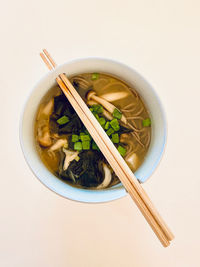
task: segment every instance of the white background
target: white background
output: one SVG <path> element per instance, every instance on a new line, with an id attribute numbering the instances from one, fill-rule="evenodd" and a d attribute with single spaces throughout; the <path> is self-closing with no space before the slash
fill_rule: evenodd
<path id="1" fill-rule="evenodd" d="M 200 2 L 196 0 L 137 0 L 109 0 L 96 1 L 92 0 L 77 1 L 61 0 L 53 1 L 41 0 L 27 1 L 23 0 L 13 1 L 1 1 L 0 14 L 0 112 L 1 116 L 0 147 L 1 167 L 0 178 L 0 266 L 5 267 L 149 267 L 200 267 L 200 176 L 199 172 L 200 162 L 199 152 L 200 146 L 200 107 Z M 130 198 L 128 197 L 106 204 L 82 204 L 63 199 L 45 188 L 33 175 L 25 163 L 20 147 L 18 134 L 20 113 L 25 100 L 35 82 L 48 71 L 38 55 L 42 48 L 47 48 L 59 64 L 78 57 L 97 56 L 112 58 L 128 64 L 144 76 L 155 88 L 166 110 L 168 122 L 168 142 L 164 157 L 159 167 L 148 182 L 144 186 L 158 209 L 177 236 L 169 248 L 164 249 L 160 244 Z"/>

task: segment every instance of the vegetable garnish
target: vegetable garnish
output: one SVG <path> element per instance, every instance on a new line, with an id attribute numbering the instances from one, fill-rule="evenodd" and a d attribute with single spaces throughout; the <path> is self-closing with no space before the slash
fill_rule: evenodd
<path id="1" fill-rule="evenodd" d="M 93 73 L 91 79 L 92 80 L 97 80 L 99 77 L 99 73 Z"/>
<path id="2" fill-rule="evenodd" d="M 63 125 L 67 123 L 68 121 L 69 123 L 69 118 L 68 117 L 64 115 L 65 116 L 60 117 L 57 121 L 57 122 L 59 125 Z"/>
<path id="3" fill-rule="evenodd" d="M 110 126 L 110 122 L 108 120 L 105 125 L 105 130 L 108 130 Z"/>
<path id="4" fill-rule="evenodd" d="M 79 138 L 79 136 L 78 135 L 72 134 L 72 141 L 73 143 L 78 142 Z"/>
<path id="5" fill-rule="evenodd" d="M 83 140 L 82 145 L 83 150 L 89 150 L 90 148 L 90 141 L 84 141 Z"/>
<path id="6" fill-rule="evenodd" d="M 143 119 L 142 123 L 144 127 L 147 127 L 151 126 L 151 122 L 150 118 L 148 118 L 144 120 Z"/>
<path id="7" fill-rule="evenodd" d="M 115 131 L 119 131 L 120 128 L 118 120 L 116 118 L 112 120 L 111 120 L 110 124 L 111 126 L 114 130 Z"/>
<path id="8" fill-rule="evenodd" d="M 81 135 L 80 138 L 81 141 L 90 141 L 91 139 L 89 135 Z"/>
<path id="9" fill-rule="evenodd" d="M 101 126 L 104 127 L 104 126 L 106 123 L 106 122 L 105 118 L 101 117 L 100 116 L 99 120 L 98 120 Z"/>
<path id="10" fill-rule="evenodd" d="M 119 110 L 115 108 L 112 114 L 114 118 L 115 118 L 120 120 L 122 116 L 122 114 Z"/>
<path id="11" fill-rule="evenodd" d="M 95 116 L 98 121 L 99 119 L 99 115 L 95 113 L 94 112 L 94 116 Z"/>
<path id="12" fill-rule="evenodd" d="M 119 134 L 118 133 L 114 133 L 113 135 L 112 133 L 112 139 L 111 139 L 113 143 L 119 143 Z"/>
<path id="13" fill-rule="evenodd" d="M 114 133 L 114 132 L 113 128 L 109 128 L 106 132 L 108 136 L 109 136 Z"/>
<path id="14" fill-rule="evenodd" d="M 124 157 L 126 153 L 126 149 L 120 145 L 119 144 L 118 148 L 117 148 L 122 157 Z"/>
<path id="15" fill-rule="evenodd" d="M 90 109 L 91 111 L 98 114 L 103 113 L 104 110 L 102 105 L 92 105 L 92 107 Z"/>
<path id="16" fill-rule="evenodd" d="M 74 150 L 81 151 L 82 149 L 82 143 L 80 142 L 75 142 L 74 145 Z"/>

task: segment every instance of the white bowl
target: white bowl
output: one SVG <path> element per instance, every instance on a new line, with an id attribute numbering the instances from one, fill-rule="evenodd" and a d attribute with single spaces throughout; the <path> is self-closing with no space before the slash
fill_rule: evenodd
<path id="1" fill-rule="evenodd" d="M 86 58 L 82 59 L 74 60 L 57 67 L 56 70 L 50 72 L 35 85 L 30 95 L 25 104 L 20 123 L 20 141 L 24 156 L 29 166 L 38 179 L 51 190 L 64 197 L 73 200 L 84 202 L 91 202 L 93 203 L 111 201 L 122 197 L 127 194 L 121 183 L 110 188 L 103 190 L 91 190 L 75 188 L 67 184 L 53 175 L 45 166 L 41 161 L 35 147 L 34 132 L 34 121 L 39 102 L 45 94 L 55 83 L 55 78 L 61 73 L 65 73 L 69 75 L 81 73 L 99 72 L 112 74 L 122 79 L 137 90 L 145 103 L 150 113 L 152 124 L 152 134 L 150 146 L 145 160 L 139 169 L 135 173 L 138 180 L 143 183 L 149 178 L 157 166 L 163 153 L 166 141 L 166 122 L 162 106 L 158 97 L 149 83 L 133 69 L 121 63 L 112 60 L 99 58 Z"/>

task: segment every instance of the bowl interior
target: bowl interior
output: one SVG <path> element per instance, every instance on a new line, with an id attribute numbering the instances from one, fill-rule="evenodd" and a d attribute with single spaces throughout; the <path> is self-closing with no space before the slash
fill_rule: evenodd
<path id="1" fill-rule="evenodd" d="M 164 148 L 166 140 L 166 124 L 163 110 L 160 102 L 155 92 L 152 88 L 137 72 L 125 65 L 111 60 L 95 58 L 89 58 L 87 59 L 81 59 L 66 63 L 60 66 L 53 71 L 49 73 L 35 85 L 25 105 L 21 119 L 20 130 L 20 136 L 21 146 L 26 160 L 31 169 L 43 184 L 53 191 L 64 197 L 74 200 L 84 202 L 105 202 L 120 198 L 126 195 L 126 191 L 121 184 L 116 185 L 110 188 L 102 190 L 89 190 L 72 187 L 54 176 L 44 165 L 41 161 L 35 147 L 34 134 L 34 121 L 38 105 L 41 99 L 50 88 L 55 85 L 55 78 L 61 73 L 65 73 L 70 76 L 75 74 L 87 72 L 101 72 L 110 74 L 116 76 L 125 81 L 131 86 L 133 86 L 139 93 L 148 109 L 149 110 L 152 122 L 152 136 L 150 146 L 145 160 L 138 170 L 134 173 L 140 182 L 145 182 L 151 175 L 160 161 Z"/>

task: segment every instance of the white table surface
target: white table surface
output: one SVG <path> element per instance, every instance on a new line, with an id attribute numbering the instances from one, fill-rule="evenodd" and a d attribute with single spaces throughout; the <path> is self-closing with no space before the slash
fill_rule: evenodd
<path id="1" fill-rule="evenodd" d="M 9 0 L 1 2 L 0 15 L 0 82 L 1 86 L 0 93 L 1 126 L 0 137 L 1 174 L 0 185 L 0 266 L 5 267 L 149 267 L 200 267 L 200 158 L 199 154 L 200 144 L 200 81 L 199 77 L 200 63 L 200 2 L 196 0 L 154 0 L 92 1 L 88 0 L 80 1 L 59 0 L 55 1 L 42 1 Z M 168 121 L 168 142 L 165 154 L 159 167 L 144 187 L 177 237 L 168 249 L 164 249 L 160 244 L 130 198 L 128 197 L 106 204 L 91 205 L 78 203 L 63 199 L 45 188 L 32 174 L 25 162 L 20 148 L 18 134 L 20 113 L 25 99 L 35 82 L 41 78 L 47 71 L 38 54 L 43 47 L 48 49 L 59 64 L 78 57 L 97 56 L 112 58 L 123 62 L 134 68 L 143 75 L 156 89 L 165 107 Z"/>

